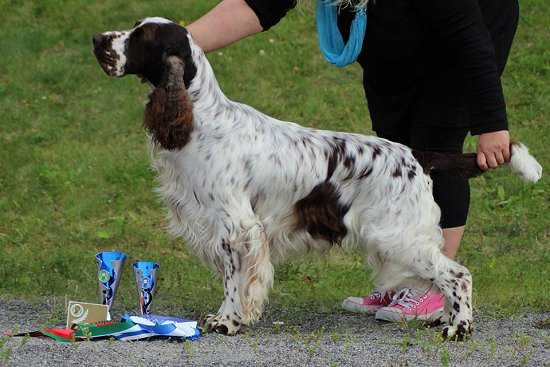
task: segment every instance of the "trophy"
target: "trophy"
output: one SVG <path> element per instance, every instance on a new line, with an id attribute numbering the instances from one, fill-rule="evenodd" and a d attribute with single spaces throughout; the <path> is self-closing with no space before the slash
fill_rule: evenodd
<path id="1" fill-rule="evenodd" d="M 124 252 L 101 252 L 96 255 L 96 259 L 98 264 L 98 276 L 100 292 L 100 297 L 101 303 L 108 306 L 109 310 L 111 309 L 120 280 L 122 268 L 127 256 Z"/>
<path id="2" fill-rule="evenodd" d="M 144 261 L 138 261 L 133 264 L 134 273 L 135 273 L 139 297 L 140 311 L 142 315 L 147 315 L 151 313 L 150 309 L 153 293 L 156 287 L 156 272 L 159 267 L 159 263 Z"/>

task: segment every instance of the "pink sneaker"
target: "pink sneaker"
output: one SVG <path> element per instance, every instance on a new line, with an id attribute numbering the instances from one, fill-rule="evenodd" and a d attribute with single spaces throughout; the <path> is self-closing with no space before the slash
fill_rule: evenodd
<path id="1" fill-rule="evenodd" d="M 376 290 L 368 296 L 360 297 L 349 297 L 343 301 L 342 306 L 345 310 L 352 312 L 364 313 L 369 314 L 374 314 L 380 309 L 385 306 L 388 306 L 391 302 L 393 293 L 388 292 L 382 293 Z"/>
<path id="2" fill-rule="evenodd" d="M 381 320 L 394 322 L 418 320 L 427 321 L 434 321 L 443 316 L 444 311 L 445 299 L 443 295 L 436 289 L 433 286 L 424 293 L 419 290 L 404 288 L 394 296 L 392 302 L 386 307 L 382 307 L 376 312 L 375 317 L 377 320 Z"/>

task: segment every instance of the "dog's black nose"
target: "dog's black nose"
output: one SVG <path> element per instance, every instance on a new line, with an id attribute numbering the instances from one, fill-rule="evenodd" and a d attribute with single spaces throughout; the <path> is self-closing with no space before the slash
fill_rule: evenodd
<path id="1" fill-rule="evenodd" d="M 103 35 L 101 34 L 97 34 L 93 36 L 93 43 L 94 47 L 98 47 L 102 43 L 103 39 Z"/>

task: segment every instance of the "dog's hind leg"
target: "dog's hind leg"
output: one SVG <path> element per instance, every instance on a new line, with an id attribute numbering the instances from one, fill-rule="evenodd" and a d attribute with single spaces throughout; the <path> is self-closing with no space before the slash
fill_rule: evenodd
<path id="1" fill-rule="evenodd" d="M 243 325 L 249 325 L 259 319 L 273 281 L 273 267 L 271 263 L 268 242 L 261 223 L 254 221 L 241 221 L 241 229 L 238 236 L 232 240 L 223 240 L 221 244 L 220 270 L 223 274 L 224 282 L 224 300 L 217 314 L 209 316 L 206 321 L 209 330 L 229 335 L 235 335 Z"/>
<path id="2" fill-rule="evenodd" d="M 432 282 L 442 291 L 446 298 L 445 311 L 445 316 L 448 316 L 448 324 L 443 331 L 443 337 L 452 339 L 455 338 L 461 340 L 466 334 L 470 334 L 472 331 L 473 320 L 472 315 L 472 276 L 468 269 L 443 255 L 437 246 L 423 247 L 406 257 L 411 270 L 415 272 L 419 276 Z"/>

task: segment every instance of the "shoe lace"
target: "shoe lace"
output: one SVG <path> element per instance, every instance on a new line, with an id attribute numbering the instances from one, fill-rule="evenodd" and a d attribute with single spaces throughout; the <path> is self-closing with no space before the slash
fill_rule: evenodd
<path id="1" fill-rule="evenodd" d="M 373 300 L 380 299 L 383 297 L 382 293 L 379 291 L 375 291 L 370 294 L 369 298 Z"/>
<path id="2" fill-rule="evenodd" d="M 412 288 L 405 288 L 395 294 L 392 298 L 392 300 L 389 306 L 401 305 L 406 308 L 411 308 L 421 303 L 421 297 L 415 297 Z"/>

